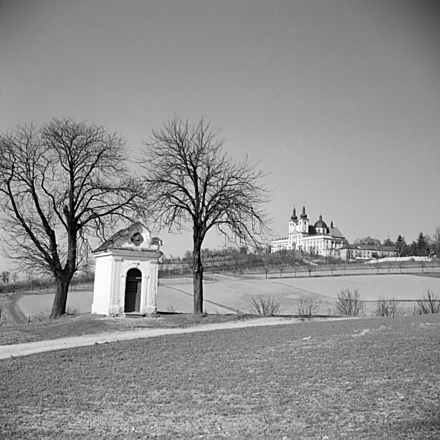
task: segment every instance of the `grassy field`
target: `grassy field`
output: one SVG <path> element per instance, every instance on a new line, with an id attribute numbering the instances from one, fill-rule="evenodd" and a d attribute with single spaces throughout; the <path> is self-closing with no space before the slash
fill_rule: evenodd
<path id="1" fill-rule="evenodd" d="M 283 440 L 306 439 L 384 439 L 440 439 L 440 315 L 307 323 L 169 336 L 66 350 L 0 361 L 0 432 L 4 439 L 277 439 Z"/>

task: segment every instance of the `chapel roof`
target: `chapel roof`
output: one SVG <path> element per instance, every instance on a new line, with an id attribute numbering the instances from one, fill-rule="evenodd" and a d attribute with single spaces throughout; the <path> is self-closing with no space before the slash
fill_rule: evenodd
<path id="1" fill-rule="evenodd" d="M 121 245 L 125 248 L 124 242 L 130 238 L 130 235 L 134 233 L 133 237 L 140 236 L 140 233 L 146 233 L 148 238 L 148 243 L 144 243 L 141 245 L 138 244 L 134 247 L 140 250 L 147 249 L 151 249 L 151 247 L 159 249 L 162 243 L 161 239 L 157 237 L 150 238 L 150 234 L 146 227 L 140 222 L 136 222 L 128 227 L 120 230 L 99 246 L 99 247 L 92 251 L 93 253 L 98 252 L 104 251 L 108 249 L 115 248 L 119 248 Z"/>

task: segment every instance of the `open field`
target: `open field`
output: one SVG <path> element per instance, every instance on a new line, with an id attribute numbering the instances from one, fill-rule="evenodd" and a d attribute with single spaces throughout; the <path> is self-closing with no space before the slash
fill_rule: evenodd
<path id="1" fill-rule="evenodd" d="M 342 321 L 308 323 L 168 336 L 59 351 L 0 361 L 0 431 L 6 439 L 120 439 L 286 439 L 319 439 L 424 440 L 440 438 L 440 367 L 438 355 L 440 347 L 440 315 L 427 315 L 396 318 L 373 318 Z"/>
<path id="2" fill-rule="evenodd" d="M 216 302 L 237 310 L 248 312 L 253 299 L 259 295 L 266 297 L 271 296 L 280 302 L 280 314 L 298 314 L 298 300 L 312 298 L 322 302 L 320 312 L 324 314 L 335 314 L 334 306 L 336 297 L 342 289 L 357 289 L 365 301 L 376 301 L 381 297 L 394 297 L 398 300 L 406 301 L 419 299 L 428 289 L 440 294 L 440 278 L 434 277 L 395 274 L 393 275 L 367 275 L 324 277 L 296 278 L 254 278 L 218 276 L 215 281 L 205 281 L 205 299 Z M 192 294 L 192 285 L 190 280 L 170 280 L 164 279 L 159 287 L 158 300 L 167 301 L 166 287 L 184 292 L 188 295 Z M 374 308 L 374 304 L 370 304 L 370 312 Z"/>
<path id="3" fill-rule="evenodd" d="M 270 280 L 277 284 L 286 286 L 290 286 L 294 289 L 301 289 L 313 295 L 335 298 L 340 291 L 347 288 L 351 290 L 357 289 L 365 300 L 370 301 L 375 301 L 380 297 L 394 297 L 398 300 L 414 300 L 418 298 L 429 289 L 440 293 L 440 278 L 397 274 L 395 275 L 357 276 L 305 278 L 299 279 L 291 278 L 287 278 L 279 280 Z"/>
<path id="4" fill-rule="evenodd" d="M 440 278 L 435 277 L 393 274 L 395 275 L 368 275 L 325 277 L 264 279 L 237 277 L 217 277 L 215 281 L 205 281 L 205 310 L 209 313 L 229 314 L 234 311 L 248 312 L 253 298 L 259 295 L 264 296 L 270 296 L 280 301 L 280 314 L 296 314 L 298 310 L 298 300 L 302 298 L 313 298 L 321 301 L 320 314 L 335 314 L 334 303 L 339 292 L 343 289 L 357 289 L 363 298 L 368 301 L 376 301 L 380 297 L 394 297 L 398 300 L 415 300 L 423 295 L 428 289 L 440 294 Z M 161 279 L 159 284 L 157 302 L 159 311 L 173 311 L 187 313 L 192 312 L 192 284 L 191 279 Z M 28 295 L 21 298 L 19 303 L 25 314 L 32 317 L 50 309 L 52 303 L 53 295 Z M 78 292 L 69 293 L 68 306 L 80 313 L 90 312 L 93 295 L 92 291 Z M 374 308 L 374 303 L 369 306 L 369 314 Z"/>

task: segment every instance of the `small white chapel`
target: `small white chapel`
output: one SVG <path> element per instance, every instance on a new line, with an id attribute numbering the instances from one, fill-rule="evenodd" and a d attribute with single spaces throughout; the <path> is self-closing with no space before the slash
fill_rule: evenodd
<path id="1" fill-rule="evenodd" d="M 162 242 L 161 238 L 151 236 L 147 228 L 142 223 L 137 222 L 127 228 L 120 230 L 104 243 L 93 251 L 95 262 L 95 275 L 92 313 L 110 316 L 141 316 L 158 312 L 156 303 L 158 280 L 158 263 L 162 253 L 160 249 Z"/>

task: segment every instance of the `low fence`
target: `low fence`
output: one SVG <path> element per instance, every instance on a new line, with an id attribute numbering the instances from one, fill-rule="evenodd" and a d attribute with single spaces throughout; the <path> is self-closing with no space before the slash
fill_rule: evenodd
<path id="1" fill-rule="evenodd" d="M 341 265 L 293 266 L 273 267 L 265 269 L 255 270 L 248 270 L 239 268 L 225 271 L 230 275 L 239 277 L 274 278 L 286 278 L 299 277 L 297 278 L 312 277 L 347 276 L 356 275 L 374 275 L 397 274 L 440 274 L 440 263 L 437 259 L 436 261 L 401 265 L 397 265 L 394 263 L 379 263 L 356 265 Z M 220 270 L 213 273 L 223 273 Z M 209 273 L 209 268 L 206 268 L 206 272 Z"/>

